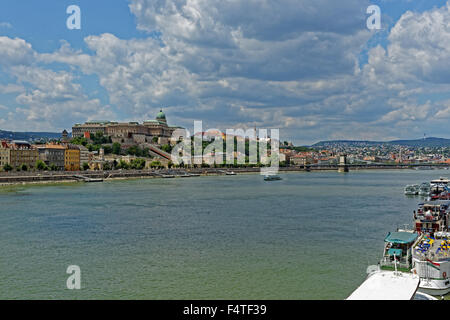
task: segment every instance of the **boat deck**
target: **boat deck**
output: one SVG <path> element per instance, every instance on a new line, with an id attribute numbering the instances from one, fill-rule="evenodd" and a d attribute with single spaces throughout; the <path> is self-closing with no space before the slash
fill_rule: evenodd
<path id="1" fill-rule="evenodd" d="M 426 237 L 423 237 L 416 245 L 413 249 L 413 255 L 417 257 L 426 258 L 434 261 L 450 259 L 450 237 L 449 240 L 445 240 L 448 238 L 438 239 Z"/>
<path id="2" fill-rule="evenodd" d="M 410 273 L 392 272 L 380 271 L 382 272 L 376 272 L 368 276 L 368 277 L 346 300 L 411 300 L 419 287 L 420 280 L 418 276 Z"/>

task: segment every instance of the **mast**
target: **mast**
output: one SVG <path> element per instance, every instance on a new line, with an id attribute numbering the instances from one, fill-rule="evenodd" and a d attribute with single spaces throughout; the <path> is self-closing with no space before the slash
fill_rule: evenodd
<path id="1" fill-rule="evenodd" d="M 395 274 L 397 275 L 398 274 L 397 269 L 397 264 L 396 255 L 394 251 L 394 260 Z"/>

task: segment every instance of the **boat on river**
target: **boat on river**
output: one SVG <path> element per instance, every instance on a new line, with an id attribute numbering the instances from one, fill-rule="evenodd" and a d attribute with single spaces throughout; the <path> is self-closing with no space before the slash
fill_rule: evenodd
<path id="1" fill-rule="evenodd" d="M 433 295 L 444 295 L 450 292 L 450 234 L 449 230 L 450 208 L 450 201 L 446 200 L 437 200 L 420 204 L 416 214 L 414 211 L 415 231 L 419 236 L 412 247 L 412 271 L 420 277 L 421 283 L 419 287 L 419 291 Z"/>
<path id="2" fill-rule="evenodd" d="M 407 195 L 418 195 L 419 193 L 419 185 L 415 184 L 413 185 L 407 185 L 404 190 L 404 194 Z"/>
<path id="3" fill-rule="evenodd" d="M 417 242 L 419 237 L 418 233 L 412 230 L 404 229 L 399 229 L 395 232 L 389 232 L 384 240 L 385 244 L 382 258 L 377 266 L 370 266 L 368 269 L 368 277 L 346 300 L 437 300 L 436 298 L 427 293 L 420 290 L 422 278 L 416 273 L 412 272 L 413 268 L 413 247 Z"/>
<path id="4" fill-rule="evenodd" d="M 282 180 L 282 178 L 280 176 L 276 175 L 265 175 L 264 177 L 264 181 L 271 181 Z"/>
<path id="5" fill-rule="evenodd" d="M 423 182 L 419 187 L 419 193 L 418 193 L 420 196 L 427 197 L 430 195 L 431 189 L 431 184 L 426 182 Z"/>
<path id="6" fill-rule="evenodd" d="M 367 278 L 346 300 L 438 300 L 436 298 L 418 291 L 420 283 L 420 279 L 417 275 L 410 273 L 406 273 L 395 271 L 384 271 L 377 269 L 369 274 Z"/>
<path id="7" fill-rule="evenodd" d="M 432 200 L 450 200 L 450 179 L 441 177 L 440 179 L 432 180 L 430 183 L 430 194 L 429 194 Z"/>

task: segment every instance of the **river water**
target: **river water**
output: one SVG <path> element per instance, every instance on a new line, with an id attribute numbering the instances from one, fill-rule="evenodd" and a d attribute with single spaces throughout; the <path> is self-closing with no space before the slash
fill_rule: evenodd
<path id="1" fill-rule="evenodd" d="M 447 170 L 366 170 L 341 174 L 333 172 L 285 173 L 282 181 L 264 182 L 261 175 L 253 174 L 167 179 L 144 179 L 112 181 L 102 183 L 1 187 L 0 195 L 0 299 L 332 299 L 345 299 L 365 278 L 367 265 L 376 264 L 382 253 L 383 240 L 387 232 L 412 221 L 412 212 L 422 198 L 403 196 L 403 189 L 406 184 L 417 183 L 449 175 Z M 81 290 L 69 290 L 66 286 L 68 265 L 78 265 L 81 270 Z"/>

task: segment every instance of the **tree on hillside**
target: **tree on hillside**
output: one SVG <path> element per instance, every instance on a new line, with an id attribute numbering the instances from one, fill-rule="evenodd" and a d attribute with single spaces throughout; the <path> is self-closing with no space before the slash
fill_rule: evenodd
<path id="1" fill-rule="evenodd" d="M 110 137 L 106 136 L 105 137 L 101 131 L 99 131 L 94 134 L 96 135 L 92 135 L 91 138 L 91 139 L 94 145 L 100 145 L 108 143 L 110 143 L 111 139 Z"/>
<path id="2" fill-rule="evenodd" d="M 150 165 L 152 167 L 160 167 L 162 166 L 160 161 L 159 161 L 155 160 L 157 161 L 152 161 Z"/>
<path id="3" fill-rule="evenodd" d="M 82 169 L 85 171 L 89 169 L 89 164 L 85 162 L 82 164 Z"/>
<path id="4" fill-rule="evenodd" d="M 139 158 L 131 161 L 130 166 L 133 169 L 142 170 L 145 166 L 145 159 Z"/>
<path id="5" fill-rule="evenodd" d="M 77 145 L 81 145 L 86 146 L 88 144 L 88 140 L 86 138 L 82 137 L 76 137 L 72 139 L 71 142 L 72 143 Z"/>
<path id="6" fill-rule="evenodd" d="M 103 146 L 104 152 L 104 154 L 111 154 L 112 152 L 112 147 L 108 145 L 104 145 L 106 146 Z"/>
<path id="7" fill-rule="evenodd" d="M 127 154 L 132 155 L 138 156 L 142 156 L 143 152 L 142 153 L 142 149 L 141 149 L 137 146 L 131 146 L 131 147 L 127 149 Z"/>
<path id="8" fill-rule="evenodd" d="M 111 164 L 109 162 L 105 162 L 103 165 L 103 170 L 107 171 L 110 170 L 111 170 Z"/>
<path id="9" fill-rule="evenodd" d="M 162 146 L 161 149 L 166 152 L 169 153 L 171 153 L 172 149 L 172 147 L 168 144 L 166 144 Z"/>
<path id="10" fill-rule="evenodd" d="M 118 169 L 129 169 L 129 164 L 123 160 L 120 160 L 117 166 Z"/>
<path id="11" fill-rule="evenodd" d="M 118 142 L 114 142 L 116 143 L 113 143 L 112 148 L 112 153 L 118 155 L 120 155 L 121 151 L 121 146 Z"/>

